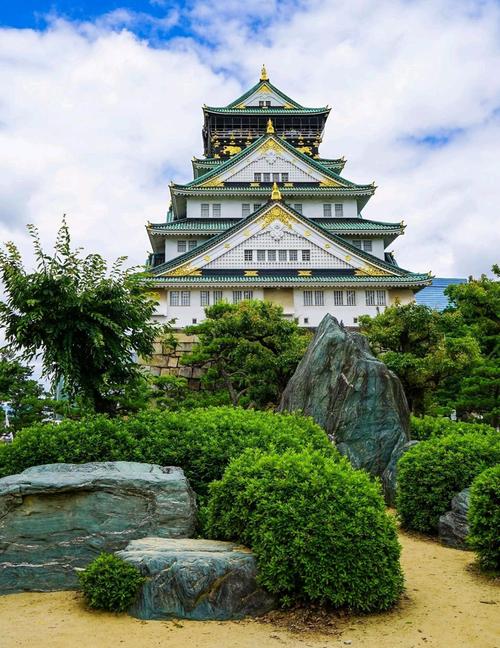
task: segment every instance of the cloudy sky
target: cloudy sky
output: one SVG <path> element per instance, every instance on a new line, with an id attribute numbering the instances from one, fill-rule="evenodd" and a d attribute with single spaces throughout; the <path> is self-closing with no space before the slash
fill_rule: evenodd
<path id="1" fill-rule="evenodd" d="M 322 156 L 348 158 L 344 176 L 360 183 L 376 182 L 378 190 L 362 214 L 371 219 L 407 222 L 407 233 L 393 245 L 401 266 L 417 271 L 431 271 L 438 276 L 478 275 L 500 260 L 500 2 L 491 0 L 349 0 L 235 0 L 171 2 L 166 0 L 26 0 L 0 4 L 0 241 L 13 240 L 27 253 L 26 223 L 36 223 L 50 245 L 63 213 L 67 213 L 75 243 L 112 258 L 126 253 L 132 263 L 143 263 L 149 247 L 143 224 L 164 221 L 169 201 L 168 182 L 190 180 L 190 157 L 201 154 L 201 104 L 224 105 L 257 82 L 261 64 L 265 61 L 272 82 L 305 106 L 333 105 L 322 146 Z"/>

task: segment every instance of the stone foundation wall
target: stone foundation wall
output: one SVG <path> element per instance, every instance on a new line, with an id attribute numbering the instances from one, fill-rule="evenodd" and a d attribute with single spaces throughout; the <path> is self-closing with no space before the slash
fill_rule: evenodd
<path id="1" fill-rule="evenodd" d="M 154 352 L 151 358 L 145 360 L 141 359 L 140 364 L 142 365 L 155 376 L 168 375 L 180 376 L 186 378 L 190 389 L 199 390 L 201 377 L 204 371 L 200 368 L 181 365 L 180 360 L 182 356 L 192 351 L 194 345 L 197 340 L 196 336 L 186 334 L 180 331 L 173 334 L 177 341 L 177 345 L 174 350 L 169 345 L 164 345 L 160 342 L 155 342 L 154 347 Z"/>

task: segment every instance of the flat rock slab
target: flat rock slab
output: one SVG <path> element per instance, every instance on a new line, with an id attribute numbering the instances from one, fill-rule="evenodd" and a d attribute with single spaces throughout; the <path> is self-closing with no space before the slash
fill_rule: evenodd
<path id="1" fill-rule="evenodd" d="M 182 470 L 178 468 L 131 462 L 106 462 L 81 464 L 51 464 L 33 467 L 19 474 L 0 479 L 0 593 L 70 589 L 77 587 L 76 568 L 85 566 L 103 551 L 114 551 L 124 548 L 130 540 L 154 534 L 163 537 L 185 537 L 193 534 L 196 520 L 195 497 Z"/>
<path id="2" fill-rule="evenodd" d="M 165 619 L 178 618 L 198 620 L 224 620 L 241 618 L 248 615 L 257 616 L 274 608 L 276 602 L 274 598 L 259 587 L 256 582 L 257 567 L 254 555 L 247 549 L 232 543 L 199 539 L 167 539 L 154 537 L 131 541 L 125 550 L 119 551 L 117 555 L 137 567 L 147 579 L 135 604 L 128 610 L 131 615 L 141 619 Z"/>
<path id="3" fill-rule="evenodd" d="M 438 528 L 439 538 L 442 544 L 453 548 L 462 549 L 470 549 L 466 541 L 469 530 L 467 515 L 469 506 L 470 490 L 468 487 L 453 497 L 451 505 L 451 510 L 442 515 L 439 519 Z"/>

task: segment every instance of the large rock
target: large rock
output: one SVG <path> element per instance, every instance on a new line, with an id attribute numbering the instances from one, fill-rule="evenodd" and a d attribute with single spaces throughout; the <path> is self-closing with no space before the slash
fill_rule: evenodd
<path id="1" fill-rule="evenodd" d="M 194 495 L 182 470 L 178 468 L 131 462 L 110 462 L 81 464 L 53 464 L 33 467 L 20 474 L 0 479 L 0 593 L 23 591 L 45 591 L 74 588 L 77 584 L 75 568 L 84 566 L 102 551 L 114 551 L 125 547 L 130 540 L 148 535 L 167 537 L 184 537 L 192 535 L 195 526 L 196 510 Z"/>
<path id="2" fill-rule="evenodd" d="M 391 456 L 389 463 L 384 471 L 382 475 L 382 484 L 386 501 L 389 506 L 393 506 L 395 504 L 395 500 L 397 480 L 397 464 L 402 455 L 406 453 L 410 449 L 420 442 L 417 440 L 412 440 L 405 443 L 398 443 Z"/>
<path id="3" fill-rule="evenodd" d="M 340 451 L 347 456 L 355 467 L 366 469 L 371 475 L 382 477 L 394 452 L 399 451 L 409 440 L 409 410 L 402 386 L 396 375 L 372 355 L 365 337 L 359 334 L 346 331 L 332 315 L 325 315 L 313 339 L 284 392 L 280 406 L 281 411 L 300 411 L 313 417 L 315 421 L 325 429 Z"/>
<path id="4" fill-rule="evenodd" d="M 256 559 L 249 550 L 231 543 L 210 540 L 168 539 L 150 537 L 132 541 L 125 550 L 116 554 L 139 569 L 147 578 L 136 601 L 128 612 L 139 619 L 158 619 L 181 618 L 199 620 L 221 620 L 236 619 L 248 615 L 260 615 L 274 608 L 275 601 L 273 597 L 259 588 L 256 582 Z"/>
<path id="5" fill-rule="evenodd" d="M 451 510 L 439 517 L 438 530 L 440 541 L 447 546 L 459 549 L 469 549 L 466 540 L 469 530 L 467 519 L 467 515 L 469 506 L 470 489 L 468 488 L 463 490 L 452 499 Z"/>

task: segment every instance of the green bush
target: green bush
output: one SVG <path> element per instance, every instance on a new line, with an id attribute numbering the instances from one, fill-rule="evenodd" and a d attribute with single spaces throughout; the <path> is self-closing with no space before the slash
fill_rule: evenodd
<path id="1" fill-rule="evenodd" d="M 500 436 L 496 433 L 489 435 L 469 434 L 438 437 L 420 442 L 403 455 L 398 463 L 398 472 L 396 504 L 401 523 L 406 528 L 426 533 L 436 533 L 439 517 L 450 509 L 453 496 L 465 488 L 470 486 L 475 477 L 484 470 L 500 461 Z"/>
<path id="2" fill-rule="evenodd" d="M 496 465 L 480 474 L 472 483 L 468 518 L 470 529 L 468 539 L 469 544 L 478 554 L 481 566 L 487 571 L 500 572 L 500 465 Z"/>
<path id="3" fill-rule="evenodd" d="M 281 451 L 291 449 L 313 448 L 331 456 L 336 456 L 337 452 L 322 429 L 310 419 L 297 415 L 248 410 L 228 406 L 176 411 L 147 410 L 125 420 L 96 416 L 76 421 L 67 420 L 60 424 L 37 424 L 18 433 L 12 444 L 0 446 L 0 475 L 14 474 L 34 465 L 59 462 L 76 463 L 123 460 L 181 466 L 197 494 L 205 496 L 210 482 L 221 477 L 228 462 L 248 447 Z"/>
<path id="4" fill-rule="evenodd" d="M 127 428 L 138 440 L 138 451 L 143 461 L 182 467 L 196 493 L 202 496 L 207 495 L 209 483 L 216 479 L 220 479 L 229 461 L 240 454 L 247 448 L 256 448 L 281 452 L 288 449 L 300 450 L 306 447 L 310 447 L 330 456 L 338 456 L 337 452 L 325 433 L 312 419 L 293 414 L 277 414 L 265 411 L 249 410 L 230 406 L 204 408 L 175 412 L 166 411 L 160 412 L 146 411 L 128 421 Z"/>
<path id="5" fill-rule="evenodd" d="M 259 583 L 271 592 L 277 594 L 285 604 L 295 601 L 315 601 L 363 611 L 386 610 L 394 604 L 402 591 L 403 579 L 399 563 L 400 550 L 394 522 L 386 513 L 379 486 L 363 471 L 354 470 L 344 458 L 332 459 L 317 451 L 287 451 L 281 454 L 264 452 L 249 449 L 229 464 L 221 480 L 211 484 L 208 508 L 207 527 L 212 537 L 240 542 L 250 546 L 259 560 Z"/>
<path id="6" fill-rule="evenodd" d="M 459 421 L 455 422 L 445 417 L 424 416 L 420 417 L 411 416 L 410 423 L 410 430 L 411 438 L 417 440 L 426 440 L 430 438 L 445 436 L 451 434 L 465 434 L 469 433 L 488 434 L 494 433 L 495 429 L 489 425 L 478 423 L 468 423 Z"/>
<path id="7" fill-rule="evenodd" d="M 18 433 L 11 444 L 0 444 L 0 477 L 18 473 L 29 467 L 36 465 L 62 462 L 71 463 L 81 463 L 99 461 L 136 460 L 136 441 L 126 428 L 126 423 L 118 419 L 110 419 L 102 415 L 88 416 L 80 420 L 65 420 L 59 424 L 51 423 L 40 423 L 24 429 Z"/>
<path id="8" fill-rule="evenodd" d="M 92 608 L 116 612 L 123 612 L 133 603 L 141 586 L 145 580 L 136 567 L 127 563 L 120 558 L 112 554 L 102 553 L 87 566 L 83 571 L 78 573 L 79 582 L 87 604 Z"/>

